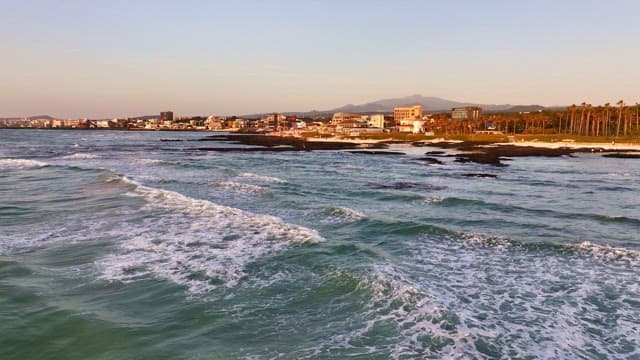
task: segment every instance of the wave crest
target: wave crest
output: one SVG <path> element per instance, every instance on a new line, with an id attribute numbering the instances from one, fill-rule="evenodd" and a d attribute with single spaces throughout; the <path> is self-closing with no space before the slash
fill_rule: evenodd
<path id="1" fill-rule="evenodd" d="M 10 169 L 13 168 L 19 169 L 24 168 L 32 168 L 43 167 L 48 166 L 48 164 L 40 161 L 28 159 L 0 159 L 0 168 Z"/>
<path id="2" fill-rule="evenodd" d="M 234 287 L 246 274 L 245 266 L 258 258 L 282 251 L 293 244 L 314 243 L 324 240 L 314 231 L 304 227 L 285 223 L 277 217 L 255 214 L 234 208 L 218 205 L 206 200 L 195 199 L 176 192 L 143 186 L 124 177 L 123 181 L 133 185 L 132 195 L 144 197 L 147 202 L 145 209 L 153 212 L 153 217 L 148 217 L 130 239 L 121 244 L 121 251 L 103 259 L 97 263 L 103 279 L 127 282 L 150 277 L 162 278 L 185 286 L 191 294 L 204 294 L 220 286 Z"/>
<path id="3" fill-rule="evenodd" d="M 246 172 L 236 175 L 239 177 L 253 180 L 262 182 L 273 183 L 285 183 L 288 182 L 284 180 L 276 177 L 260 175 L 252 173 Z"/>
<path id="4" fill-rule="evenodd" d="M 72 154 L 60 157 L 63 159 L 93 159 L 98 157 L 97 155 L 88 153 L 76 153 Z"/>

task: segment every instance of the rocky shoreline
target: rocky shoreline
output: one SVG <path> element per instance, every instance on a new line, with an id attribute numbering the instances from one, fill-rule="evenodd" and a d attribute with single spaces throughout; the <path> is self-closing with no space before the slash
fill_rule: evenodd
<path id="1" fill-rule="evenodd" d="M 445 141 L 417 142 L 390 140 L 381 140 L 376 142 L 348 141 L 331 139 L 327 140 L 311 140 L 298 137 L 278 136 L 259 134 L 226 134 L 224 135 L 213 135 L 197 140 L 203 142 L 211 141 L 226 143 L 235 146 L 193 147 L 188 150 L 203 151 L 232 152 L 257 152 L 262 151 L 277 152 L 330 150 L 348 150 L 349 153 L 374 156 L 405 155 L 401 152 L 388 150 L 390 146 L 401 144 L 417 147 L 434 147 L 457 152 L 452 154 L 445 151 L 431 151 L 425 152 L 426 157 L 418 159 L 428 164 L 439 165 L 445 163 L 437 158 L 448 157 L 453 157 L 455 162 L 484 164 L 496 166 L 508 166 L 504 162 L 517 157 L 551 157 L 572 156 L 577 153 L 597 153 L 608 158 L 626 158 L 631 159 L 640 158 L 640 149 L 602 147 L 597 144 L 582 146 L 564 146 L 548 143 L 537 143 L 533 145 L 516 143 L 498 143 L 490 141 Z"/>

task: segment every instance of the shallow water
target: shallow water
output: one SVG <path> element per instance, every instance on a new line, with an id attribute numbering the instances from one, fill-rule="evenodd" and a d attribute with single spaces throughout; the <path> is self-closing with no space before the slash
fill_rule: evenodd
<path id="1" fill-rule="evenodd" d="M 593 154 L 554 158 L 516 158 L 503 168 L 474 164 L 458 164 L 444 157 L 445 165 L 426 165 L 417 159 L 429 148 L 399 148 L 409 155 L 389 157 L 341 152 L 223 153 L 193 151 L 203 133 L 1 130 L 0 141 L 0 358 L 183 358 L 187 359 L 416 358 L 640 358 L 640 161 L 633 159 L 605 159 Z M 498 178 L 467 178 L 464 173 L 491 173 Z"/>

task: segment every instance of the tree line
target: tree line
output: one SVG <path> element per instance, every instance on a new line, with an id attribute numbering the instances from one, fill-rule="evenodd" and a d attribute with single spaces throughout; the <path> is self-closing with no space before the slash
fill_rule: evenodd
<path id="1" fill-rule="evenodd" d="M 484 114 L 479 120 L 472 120 L 456 121 L 440 117 L 436 117 L 435 121 L 429 127 L 437 133 L 442 133 L 451 135 L 460 134 L 469 134 L 479 130 L 490 130 L 501 131 L 507 134 L 559 134 L 579 136 L 610 137 L 617 137 L 640 136 L 640 103 L 636 103 L 631 107 L 621 100 L 614 105 L 607 103 L 597 106 L 584 102 L 579 105 L 573 104 L 563 109 L 550 109 L 527 113 Z"/>

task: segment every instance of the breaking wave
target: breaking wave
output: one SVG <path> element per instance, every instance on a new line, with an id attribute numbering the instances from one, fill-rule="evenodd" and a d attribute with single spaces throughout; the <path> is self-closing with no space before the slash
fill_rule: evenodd
<path id="1" fill-rule="evenodd" d="M 618 260 L 628 261 L 640 265 L 640 250 L 596 244 L 586 241 L 576 244 L 557 244 L 542 242 L 536 243 L 522 242 L 499 236 L 494 236 L 481 233 L 469 232 L 461 232 L 457 235 L 466 244 L 485 247 L 491 247 L 497 249 L 518 249 L 526 251 L 531 250 L 542 251 L 547 250 L 559 253 L 572 253 L 577 256 L 590 257 L 601 260 L 613 261 Z"/>
<path id="2" fill-rule="evenodd" d="M 47 163 L 35 160 L 27 159 L 0 159 L 0 168 L 10 169 L 13 168 L 34 168 L 48 166 Z"/>
<path id="3" fill-rule="evenodd" d="M 238 192 L 245 193 L 264 193 L 268 192 L 268 190 L 259 186 L 255 185 L 235 182 L 229 181 L 216 182 L 215 185 L 223 188 Z"/>
<path id="4" fill-rule="evenodd" d="M 98 157 L 98 156 L 94 154 L 84 153 L 76 153 L 72 154 L 60 157 L 63 159 L 93 159 Z"/>
<path id="5" fill-rule="evenodd" d="M 150 277 L 165 279 L 184 286 L 193 294 L 204 294 L 220 286 L 233 287 L 246 275 L 245 266 L 258 258 L 279 252 L 294 244 L 322 242 L 323 238 L 311 229 L 286 223 L 273 216 L 255 214 L 234 208 L 218 205 L 206 200 L 195 199 L 176 192 L 148 187 L 125 178 L 122 180 L 133 186 L 131 196 L 142 196 L 148 202 L 143 210 L 149 210 L 154 215 L 145 219 L 143 224 L 133 231 L 131 237 L 120 245 L 120 251 L 101 260 L 97 264 L 102 274 L 101 279 L 127 282 Z"/>
<path id="6" fill-rule="evenodd" d="M 247 172 L 244 172 L 237 175 L 239 177 L 253 180 L 261 182 L 272 183 L 285 183 L 288 182 L 284 180 L 276 177 L 260 175 Z"/>
<path id="7" fill-rule="evenodd" d="M 309 358 L 328 353 L 355 352 L 360 355 L 387 355 L 391 358 L 498 358 L 504 355 L 519 358 L 570 358 L 578 355 L 604 357 L 612 356 L 611 342 L 619 345 L 630 356 L 639 354 L 640 334 L 635 330 L 639 321 L 636 298 L 640 293 L 636 272 L 624 262 L 603 262 L 590 257 L 616 258 L 638 257 L 638 251 L 596 245 L 589 243 L 564 246 L 565 250 L 584 253 L 590 256 L 561 257 L 555 252 L 529 252 L 525 246 L 504 238 L 474 233 L 460 233 L 458 240 L 424 237 L 407 246 L 407 251 L 398 263 L 390 261 L 374 264 L 371 275 L 362 277 L 356 286 L 370 293 L 370 299 L 359 312 L 359 317 L 350 319 L 351 330 L 330 337 L 304 353 Z M 397 335 L 373 340 L 380 329 L 392 330 Z M 591 332 L 608 333 L 607 340 L 595 340 Z M 606 313 L 613 321 L 600 322 L 596 319 Z"/>
<path id="8" fill-rule="evenodd" d="M 333 223 L 346 222 L 357 221 L 362 219 L 366 217 L 365 213 L 346 207 L 333 207 L 325 209 L 324 213 L 326 217 L 322 222 L 329 223 Z"/>

